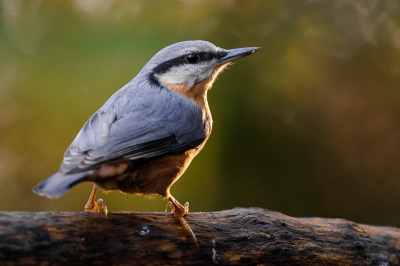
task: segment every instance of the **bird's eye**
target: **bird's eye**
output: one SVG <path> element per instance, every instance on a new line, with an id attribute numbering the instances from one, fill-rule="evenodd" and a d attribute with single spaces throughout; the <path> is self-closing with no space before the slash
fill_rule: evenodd
<path id="1" fill-rule="evenodd" d="M 198 62 L 199 60 L 199 56 L 196 54 L 187 54 L 186 57 L 186 61 L 191 64 L 194 64 Z"/>

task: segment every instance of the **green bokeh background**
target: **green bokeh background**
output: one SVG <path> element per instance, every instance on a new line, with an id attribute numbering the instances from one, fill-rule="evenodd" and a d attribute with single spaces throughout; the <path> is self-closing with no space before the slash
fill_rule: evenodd
<path id="1" fill-rule="evenodd" d="M 295 216 L 337 217 L 370 224 L 400 226 L 400 89 L 400 3 L 395 0 L 299 0 L 241 1 L 237 0 L 207 1 L 118 1 L 110 0 L 32 1 L 0 0 L 0 211 L 82 211 L 91 190 L 91 184 L 79 185 L 60 199 L 52 200 L 32 194 L 31 187 L 57 171 L 64 152 L 87 119 L 117 90 L 133 78 L 154 54 L 167 45 L 184 40 L 203 39 L 227 49 L 260 45 L 262 50 L 236 63 L 222 74 L 208 95 L 214 122 L 213 132 L 207 144 L 182 177 L 171 189 L 172 195 L 182 203 L 190 201 L 190 211 L 214 211 L 238 207 L 257 206 Z M 111 211 L 163 211 L 166 201 L 158 197 L 148 198 L 112 192 L 106 195 L 99 193 Z"/>

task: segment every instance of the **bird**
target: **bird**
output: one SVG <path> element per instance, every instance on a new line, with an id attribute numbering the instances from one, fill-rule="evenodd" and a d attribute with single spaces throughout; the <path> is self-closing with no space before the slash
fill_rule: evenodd
<path id="1" fill-rule="evenodd" d="M 222 70 L 235 61 L 258 51 L 261 47 L 251 47 L 226 50 L 207 41 L 197 40 L 174 43 L 164 48 L 154 55 L 134 78 L 110 97 L 101 108 L 89 118 L 65 152 L 62 163 L 57 172 L 41 182 L 33 188 L 33 193 L 50 198 L 58 198 L 78 184 L 84 182 L 93 182 L 94 186 L 84 210 L 88 212 L 99 212 L 102 208 L 106 216 L 108 212 L 104 199 L 96 199 L 97 189 L 118 190 L 124 193 L 142 195 L 158 195 L 169 200 L 165 211 L 170 207 L 175 217 L 183 226 L 185 230 L 193 240 L 198 251 L 199 245 L 196 237 L 190 226 L 183 217 L 189 212 L 189 203 L 181 204 L 171 195 L 170 188 L 186 170 L 193 159 L 202 149 L 210 135 L 213 122 L 207 100 L 207 93 Z"/>

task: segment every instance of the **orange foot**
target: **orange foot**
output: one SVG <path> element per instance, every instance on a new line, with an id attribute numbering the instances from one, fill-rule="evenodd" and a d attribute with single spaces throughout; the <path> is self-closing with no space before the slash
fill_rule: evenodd
<path id="1" fill-rule="evenodd" d="M 98 199 L 96 203 L 95 198 L 97 191 L 97 189 L 95 185 L 94 186 L 91 193 L 91 194 L 87 203 L 85 206 L 85 211 L 88 212 L 99 212 L 99 211 L 102 207 L 106 216 L 108 213 L 108 211 L 103 199 Z"/>
<path id="2" fill-rule="evenodd" d="M 191 236 L 195 243 L 197 251 L 199 251 L 199 245 L 196 237 L 188 223 L 187 223 L 183 217 L 184 216 L 189 212 L 189 204 L 187 201 L 183 207 L 176 199 L 171 196 L 168 197 L 170 201 L 167 203 L 165 213 L 168 209 L 168 207 L 171 207 L 172 211 L 170 212 L 174 213 L 175 218 L 182 224 L 186 232 Z"/>

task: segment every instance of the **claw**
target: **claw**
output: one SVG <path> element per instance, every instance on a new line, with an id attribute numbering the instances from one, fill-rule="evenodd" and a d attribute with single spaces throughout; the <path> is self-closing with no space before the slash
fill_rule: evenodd
<path id="1" fill-rule="evenodd" d="M 99 212 L 101 208 L 102 209 L 104 210 L 105 215 L 108 215 L 108 210 L 103 199 L 99 198 L 101 199 L 96 200 L 98 201 L 93 205 L 91 205 L 91 206 L 87 204 L 85 207 L 85 211 L 88 212 Z"/>
<path id="2" fill-rule="evenodd" d="M 98 189 L 94 186 L 88 201 L 86 205 L 85 206 L 85 211 L 88 212 L 100 212 L 98 211 L 102 208 L 104 211 L 105 215 L 109 214 L 107 208 L 103 199 L 98 199 L 96 203 L 95 200 L 95 198 L 97 190 Z"/>
<path id="3" fill-rule="evenodd" d="M 170 202 L 167 203 L 166 210 L 167 212 L 168 207 L 171 207 L 173 213 L 174 212 L 175 217 L 183 226 L 185 230 L 192 238 L 196 246 L 197 251 L 199 251 L 199 245 L 196 237 L 193 231 L 190 226 L 185 220 L 183 217 L 184 216 L 189 212 L 189 203 L 187 202 L 186 201 L 185 206 L 183 206 L 171 196 L 170 197 Z"/>
<path id="4" fill-rule="evenodd" d="M 175 208 L 172 202 L 170 202 L 172 201 L 168 202 L 165 209 L 165 212 L 167 215 L 168 207 L 172 208 L 171 209 L 171 213 L 174 213 L 174 210 Z"/>
<path id="5" fill-rule="evenodd" d="M 175 217 L 183 226 L 185 230 L 192 238 L 196 246 L 197 251 L 199 251 L 199 245 L 196 237 L 193 231 L 190 226 L 183 217 L 184 216 L 177 215 L 175 212 Z"/>

